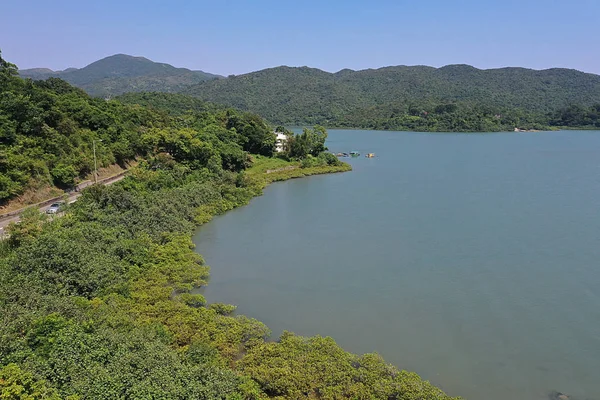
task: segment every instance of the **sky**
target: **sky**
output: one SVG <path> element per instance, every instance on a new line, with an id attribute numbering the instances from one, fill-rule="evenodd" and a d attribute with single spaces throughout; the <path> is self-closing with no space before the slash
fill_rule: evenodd
<path id="1" fill-rule="evenodd" d="M 212 1 L 102 0 L 91 1 L 73 0 L 23 0 L 2 2 L 0 9 L 0 48 L 3 58 L 21 68 L 45 67 L 57 70 L 72 67 L 80 68 L 103 57 L 119 53 L 140 56 L 182 67 L 225 75 L 240 74 L 280 65 L 313 67 L 332 72 L 347 68 L 356 70 L 394 65 L 427 65 L 438 67 L 449 64 L 469 64 L 479 68 L 517 66 L 538 69 L 564 67 L 600 74 L 600 0 L 372 0 L 368 1 L 348 0 L 216 0 Z"/>

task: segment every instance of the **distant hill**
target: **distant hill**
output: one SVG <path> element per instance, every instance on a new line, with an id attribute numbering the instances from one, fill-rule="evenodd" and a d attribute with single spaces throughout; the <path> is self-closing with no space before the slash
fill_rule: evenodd
<path id="1" fill-rule="evenodd" d="M 521 68 L 507 68 L 482 70 L 466 65 L 450 65 L 440 68 L 421 66 L 397 66 L 357 71 L 347 69 L 334 73 L 306 67 L 295 68 L 283 66 L 218 80 L 202 82 L 186 89 L 184 93 L 209 101 L 255 112 L 275 123 L 290 124 L 320 123 L 328 125 L 341 125 L 359 115 L 369 116 L 384 113 L 409 113 L 410 106 L 425 110 L 426 106 L 453 103 L 466 106 L 490 107 L 489 113 L 516 109 L 538 114 L 546 114 L 573 104 L 587 107 L 600 102 L 600 76 L 569 69 L 534 70 Z"/>
<path id="2" fill-rule="evenodd" d="M 116 97 L 113 99 L 125 104 L 137 104 L 146 107 L 165 112 L 173 116 L 183 115 L 189 113 L 215 112 L 227 110 L 228 107 L 212 103 L 206 102 L 195 97 L 178 93 L 144 92 L 138 92 L 136 93 L 127 93 Z"/>
<path id="3" fill-rule="evenodd" d="M 81 69 L 71 68 L 61 71 L 55 71 L 45 68 L 39 68 L 19 70 L 20 77 L 42 80 L 52 77 L 58 77 L 74 85 L 83 89 L 91 95 L 105 97 L 130 92 L 147 92 L 151 91 L 170 92 L 180 91 L 189 86 L 205 81 L 220 78 L 220 76 L 200 71 L 194 71 L 184 68 L 177 68 L 167 64 L 154 62 L 143 57 L 137 57 L 121 54 L 117 54 L 97 61 Z"/>
<path id="4" fill-rule="evenodd" d="M 95 96 L 110 97 L 135 92 L 181 93 L 214 104 L 210 106 L 179 96 L 153 96 L 147 95 L 124 97 L 123 101 L 148 105 L 177 113 L 192 109 L 199 110 L 219 104 L 259 114 L 274 124 L 293 125 L 321 124 L 330 127 L 356 127 L 381 129 L 440 131 L 494 131 L 518 128 L 535 129 L 570 127 L 599 128 L 600 76 L 569 69 L 534 70 L 515 67 L 483 70 L 467 65 L 450 65 L 439 68 L 424 66 L 394 66 L 356 71 L 345 69 L 333 74 L 315 68 L 283 66 L 225 78 L 215 75 L 154 62 L 145 58 L 118 54 L 95 62 L 81 69 L 70 68 L 61 72 L 40 68 L 19 71 L 21 76 L 36 79 L 59 77 Z"/>

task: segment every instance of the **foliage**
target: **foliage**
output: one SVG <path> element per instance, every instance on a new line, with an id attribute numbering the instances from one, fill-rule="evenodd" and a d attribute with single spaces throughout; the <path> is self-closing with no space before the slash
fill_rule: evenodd
<path id="1" fill-rule="evenodd" d="M 83 89 L 91 95 L 109 97 L 125 93 L 120 99 L 124 103 L 148 105 L 165 110 L 174 115 L 182 115 L 189 111 L 213 111 L 224 108 L 204 101 L 209 101 L 257 113 L 277 124 L 292 125 L 319 124 L 331 127 L 359 127 L 363 128 L 429 131 L 491 131 L 512 130 L 516 127 L 526 129 L 547 129 L 551 127 L 597 127 L 594 116 L 571 118 L 568 114 L 600 103 L 600 79 L 597 75 L 557 68 L 539 71 L 520 68 L 480 70 L 467 65 L 449 65 L 441 68 L 396 66 L 358 71 L 344 70 L 332 73 L 305 67 L 298 68 L 278 67 L 223 79 L 218 76 L 153 62 L 144 58 L 118 54 L 95 62 L 83 68 L 56 72 L 45 69 L 21 70 L 21 76 L 37 79 L 59 77 Z M 198 98 L 181 95 L 155 92 L 181 92 Z M 0 129 L 3 135 L 11 135 L 11 129 Z M 5 125 L 0 114 L 0 127 Z M 154 92 L 138 94 L 129 92 Z M 566 112 L 564 119 L 559 115 Z"/>
<path id="2" fill-rule="evenodd" d="M 600 102 L 590 107 L 583 107 L 575 105 L 556 111 L 552 117 L 551 122 L 552 125 L 562 127 L 582 127 L 594 129 L 600 129 Z"/>
<path id="3" fill-rule="evenodd" d="M 59 163 L 50 171 L 54 184 L 59 187 L 71 187 L 75 184 L 75 180 L 78 174 L 73 165 L 68 165 Z"/>
<path id="4" fill-rule="evenodd" d="M 309 156 L 308 158 L 315 161 L 309 163 L 313 165 L 303 165 L 306 161 L 287 161 L 281 158 L 276 158 L 256 157 L 252 168 L 245 172 L 249 185 L 263 188 L 268 184 L 274 182 L 297 178 L 306 177 L 319 174 L 324 174 L 350 171 L 352 168 L 349 164 L 341 162 L 336 158 L 336 165 L 328 165 L 327 161 Z"/>
<path id="5" fill-rule="evenodd" d="M 71 188 L 93 170 L 93 142 L 96 142 L 98 163 L 100 167 L 118 163 L 122 164 L 142 156 L 156 163 L 166 162 L 166 156 L 190 169 L 208 168 L 214 171 L 240 171 L 251 165 L 247 152 L 271 155 L 274 147 L 274 135 L 268 125 L 256 115 L 223 108 L 192 108 L 189 113 L 170 113 L 159 106 L 166 101 L 160 96 L 151 96 L 149 102 L 158 103 L 156 107 L 151 108 L 133 104 L 124 104 L 117 100 L 106 101 L 93 98 L 57 78 L 33 82 L 21 79 L 16 74 L 16 67 L 2 60 L 0 87 L 0 130 L 2 137 L 0 144 L 0 205 L 34 187 L 55 185 L 63 189 Z"/>
<path id="6" fill-rule="evenodd" d="M 286 333 L 279 342 L 267 342 L 271 331 L 259 321 L 232 313 L 235 307 L 219 304 L 208 305 L 197 289 L 207 283 L 209 270 L 195 250 L 191 238 L 196 225 L 215 215 L 248 203 L 269 182 L 307 175 L 348 170 L 348 164 L 329 165 L 330 156 L 307 156 L 320 162 L 319 166 L 301 168 L 299 161 L 287 161 L 262 155 L 252 156 L 253 168 L 223 161 L 242 151 L 242 143 L 254 142 L 255 149 L 269 148 L 271 142 L 263 127 L 267 125 L 257 117 L 226 111 L 189 116 L 190 126 L 180 127 L 178 118 L 155 118 L 156 124 L 132 124 L 138 134 L 130 137 L 146 157 L 125 179 L 110 186 L 94 185 L 84 190 L 78 201 L 68 207 L 64 216 L 47 221 L 31 212 L 20 225 L 11 227 L 9 245 L 3 245 L 0 261 L 0 367 L 0 388 L 3 398 L 96 399 L 116 398 L 171 399 L 228 399 L 232 400 L 273 398 L 448 399 L 446 395 L 415 375 L 393 369 L 375 355 L 355 356 L 340 349 L 331 338 L 301 338 Z M 72 90 L 59 80 L 44 82 L 57 97 Z M 101 105 L 85 119 L 92 125 L 103 115 Z M 75 90 L 74 94 L 84 106 L 95 102 Z M 116 103 L 109 106 L 127 115 L 133 109 Z M 77 109 L 64 110 L 64 119 L 74 121 Z M 150 110 L 139 107 L 136 115 L 156 115 Z M 37 143 L 43 150 L 47 142 L 41 137 Z"/>
<path id="7" fill-rule="evenodd" d="M 84 68 L 56 72 L 45 69 L 21 70 L 21 76 L 37 79 L 59 77 L 83 89 L 91 95 L 109 97 L 124 94 L 118 99 L 125 103 L 151 106 L 174 115 L 183 115 L 189 112 L 210 112 L 225 108 L 204 101 L 209 101 L 260 114 L 273 123 L 288 125 L 320 124 L 331 127 L 359 127 L 364 128 L 427 131 L 506 131 L 516 128 L 533 129 L 596 127 L 593 104 L 600 104 L 600 77 L 573 70 L 557 68 L 539 71 L 520 68 L 480 70 L 467 65 L 449 65 L 441 68 L 396 66 L 358 71 L 344 70 L 332 73 L 305 67 L 298 68 L 278 67 L 223 79 L 218 76 L 153 62 L 144 58 L 118 54 L 95 62 Z M 14 130 L 0 116 L 0 134 L 10 136 Z M 568 114 L 590 107 L 592 115 L 574 118 Z M 179 94 L 157 92 L 182 92 L 196 97 Z M 4 185 L 0 175 L 0 192 Z"/>
<path id="8" fill-rule="evenodd" d="M 176 115 L 181 116 L 192 113 L 213 112 L 221 111 L 228 108 L 207 102 L 197 98 L 182 94 L 175 93 L 153 92 L 129 92 L 114 98 L 122 103 L 132 105 L 136 104 L 164 111 L 172 115 Z"/>
<path id="9" fill-rule="evenodd" d="M 234 129 L 239 133 L 243 135 L 247 140 L 244 144 L 244 150 L 254 154 L 258 154 L 266 156 L 271 156 L 274 151 L 276 137 L 267 124 L 258 115 L 247 113 L 239 115 L 229 109 L 226 114 L 227 118 L 227 128 Z"/>
<path id="10" fill-rule="evenodd" d="M 346 398 L 357 399 L 408 399 L 421 400 L 446 398 L 442 391 L 428 383 L 421 380 L 416 374 L 398 370 L 384 362 L 380 356 L 373 354 L 358 356 L 345 352 L 330 338 L 315 337 L 307 338 L 297 336 L 285 331 L 278 342 L 265 343 L 252 349 L 248 353 L 238 364 L 238 368 L 258 382 L 268 395 L 274 398 L 291 399 L 317 398 L 327 400 Z"/>
<path id="11" fill-rule="evenodd" d="M 56 78 L 38 82 L 25 81 L 14 75 L 2 80 L 0 91 L 0 124 L 9 129 L 3 130 L 4 140 L 0 144 L 0 203 L 21 193 L 35 181 L 44 181 L 49 185 L 53 183 L 66 187 L 73 185 L 76 178 L 82 178 L 93 169 L 92 140 L 103 139 L 97 146 L 98 163 L 102 167 L 115 162 L 133 158 L 146 152 L 139 140 L 141 133 L 151 127 L 168 125 L 166 116 L 135 106 L 124 106 L 119 103 L 93 99 L 81 91 Z M 123 153 L 122 148 L 128 149 L 129 153 Z"/>
<path id="12" fill-rule="evenodd" d="M 42 233 L 42 225 L 47 219 L 47 215 L 39 212 L 36 208 L 28 208 L 21 213 L 19 224 L 12 222 L 7 228 L 7 233 L 10 235 L 8 241 L 11 246 L 16 247 L 34 239 Z"/>
<path id="13" fill-rule="evenodd" d="M 327 152 L 324 151 L 318 155 L 318 158 L 322 160 L 324 164 L 331 166 L 339 166 L 343 164 L 334 154 Z"/>
<path id="14" fill-rule="evenodd" d="M 288 140 L 288 145 L 289 149 L 288 154 L 290 158 L 303 159 L 310 155 L 315 157 L 326 150 L 325 143 L 327 137 L 327 133 L 324 127 L 317 125 L 312 129 L 304 128 L 302 133 L 298 135 L 290 136 Z"/>
<path id="15" fill-rule="evenodd" d="M 561 125 L 553 124 L 550 115 L 561 109 L 574 105 L 585 107 L 600 103 L 600 76 L 571 70 L 557 68 L 540 71 L 517 68 L 481 70 L 465 65 L 451 65 L 440 68 L 396 66 L 358 71 L 344 70 L 332 73 L 305 67 L 297 68 L 279 67 L 214 81 L 202 82 L 183 91 L 202 100 L 215 102 L 258 113 L 274 123 L 286 125 L 321 124 L 330 127 L 352 127 L 428 131 L 488 131 L 511 130 L 515 128 L 544 128 Z M 586 120 L 561 124 L 571 127 L 587 125 Z"/>
<path id="16" fill-rule="evenodd" d="M 0 399 L 5 400 L 34 400 L 38 399 L 55 400 L 59 400 L 60 398 L 56 390 L 46 386 L 45 381 L 38 381 L 34 379 L 31 373 L 21 370 L 16 364 L 12 363 L 8 365 L 0 368 Z"/>
<path id="17" fill-rule="evenodd" d="M 236 309 L 237 307 L 233 305 L 226 304 L 220 303 L 213 303 L 211 304 L 210 304 L 209 308 L 213 310 L 218 314 L 225 315 L 229 315 L 233 313 Z"/>

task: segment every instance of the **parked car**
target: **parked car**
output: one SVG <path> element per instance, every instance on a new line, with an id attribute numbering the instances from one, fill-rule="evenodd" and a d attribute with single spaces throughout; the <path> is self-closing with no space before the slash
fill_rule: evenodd
<path id="1" fill-rule="evenodd" d="M 60 211 L 64 204 L 63 202 L 54 202 L 56 203 L 52 203 L 48 209 L 46 210 L 46 214 L 56 214 Z"/>

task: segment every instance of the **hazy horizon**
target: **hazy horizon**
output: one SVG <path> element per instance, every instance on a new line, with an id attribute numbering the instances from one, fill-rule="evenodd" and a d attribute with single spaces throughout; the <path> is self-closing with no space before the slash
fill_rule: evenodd
<path id="1" fill-rule="evenodd" d="M 5 59 L 16 64 L 20 69 L 43 68 L 62 70 L 72 67 L 81 68 L 95 61 L 114 54 L 140 55 L 156 62 L 223 75 L 240 74 L 283 65 L 295 67 L 308 66 L 334 73 L 345 68 L 356 70 L 402 65 L 425 65 L 438 68 L 445 65 L 466 64 L 481 69 L 520 67 L 532 69 L 567 68 L 600 75 L 600 61 L 595 49 L 595 30 L 600 4 L 592 0 L 575 0 L 568 3 L 553 4 L 539 0 L 511 0 L 484 2 L 465 0 L 451 3 L 438 0 L 419 3 L 385 0 L 372 4 L 360 1 L 305 2 L 297 4 L 264 0 L 249 3 L 240 1 L 219 2 L 149 1 L 85 3 L 69 0 L 50 3 L 34 0 L 26 13 L 18 3 L 5 3 L 3 20 L 0 26 L 0 48 Z"/>
<path id="2" fill-rule="evenodd" d="M 357 69 L 347 68 L 343 68 L 339 70 L 329 71 L 308 65 L 299 65 L 295 66 L 289 65 L 278 65 L 268 66 L 262 69 L 272 69 L 281 67 L 298 68 L 305 68 L 318 69 L 330 73 L 336 73 L 345 70 L 359 71 L 366 70 L 375 70 L 393 67 L 426 67 L 439 69 L 442 68 L 455 65 L 461 65 L 470 66 L 480 70 L 490 70 L 508 68 L 519 68 L 531 70 L 540 71 L 551 69 L 568 69 L 591 74 L 600 75 L 597 73 L 584 71 L 574 68 L 562 67 L 536 68 L 529 68 L 516 65 L 508 65 L 499 67 L 481 68 L 469 64 L 461 63 L 449 64 L 438 66 L 425 65 L 421 64 L 405 65 L 401 64 L 397 65 L 387 65 L 378 67 Z M 54 72 L 62 72 L 68 69 L 74 68 L 79 69 L 83 68 L 93 63 L 113 56 L 122 55 L 137 58 L 144 58 L 150 61 L 161 64 L 168 64 L 177 68 L 185 68 L 194 71 L 200 71 L 200 69 L 194 69 L 184 66 L 171 64 L 167 61 L 153 60 L 141 55 L 134 55 L 119 53 L 118 53 L 100 58 L 82 66 L 72 66 L 62 69 L 57 70 L 44 66 L 40 66 L 28 68 L 23 68 L 17 65 L 20 70 L 43 69 L 50 69 Z M 244 75 L 259 71 L 261 70 L 254 70 L 232 75 Z M 213 71 L 201 70 L 201 71 L 218 75 L 227 76 Z"/>

